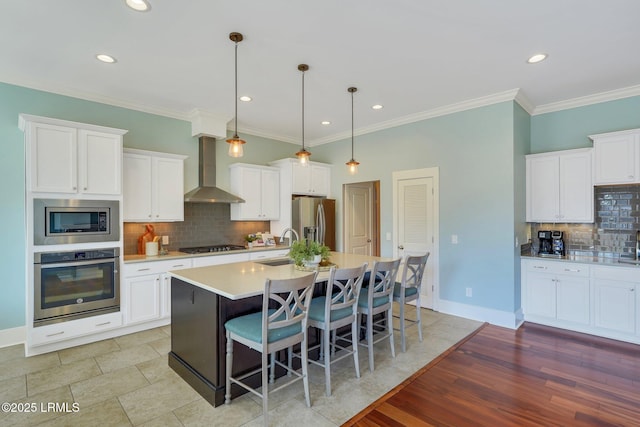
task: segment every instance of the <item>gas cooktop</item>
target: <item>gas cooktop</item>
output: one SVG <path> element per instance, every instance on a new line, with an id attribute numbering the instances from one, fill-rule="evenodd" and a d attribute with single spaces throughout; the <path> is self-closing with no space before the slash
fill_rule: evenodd
<path id="1" fill-rule="evenodd" d="M 194 247 L 179 248 L 179 251 L 190 254 L 211 253 L 245 249 L 244 246 L 235 245 L 229 244 L 222 244 L 220 245 L 214 245 Z"/>

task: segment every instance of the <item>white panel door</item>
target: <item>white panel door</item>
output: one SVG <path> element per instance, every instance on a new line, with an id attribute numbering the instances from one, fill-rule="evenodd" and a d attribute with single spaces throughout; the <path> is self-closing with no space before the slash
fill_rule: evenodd
<path id="1" fill-rule="evenodd" d="M 31 175 L 30 190 L 34 192 L 50 192 L 77 193 L 77 129 L 46 124 L 32 123 L 29 128 Z"/>
<path id="2" fill-rule="evenodd" d="M 594 140 L 594 182 L 596 185 L 607 184 L 617 184 L 639 182 L 640 180 L 638 168 L 639 140 L 637 135 L 629 134 L 610 136 Z"/>
<path id="3" fill-rule="evenodd" d="M 594 218 L 594 187 L 592 183 L 592 156 L 591 151 L 587 152 L 559 155 L 559 202 L 560 220 L 566 222 L 593 222 Z"/>
<path id="4" fill-rule="evenodd" d="M 150 221 L 152 218 L 151 163 L 151 157 L 147 155 L 125 153 L 123 157 L 123 175 L 124 179 L 123 192 L 123 203 L 124 221 Z"/>
<path id="5" fill-rule="evenodd" d="M 152 210 L 155 220 L 172 221 L 182 221 L 184 218 L 184 205 L 183 160 L 179 159 L 159 157 L 154 156 L 152 160 L 153 164 L 152 171 Z"/>
<path id="6" fill-rule="evenodd" d="M 542 156 L 538 157 L 527 158 L 526 165 L 526 222 L 556 222 L 559 218 L 559 161 L 558 156 Z"/>
<path id="7" fill-rule="evenodd" d="M 345 192 L 346 202 L 346 225 L 345 229 L 346 233 L 346 252 L 349 253 L 365 255 L 372 255 L 373 249 L 373 223 L 372 219 L 373 209 L 372 203 L 373 191 L 373 183 L 363 183 L 361 184 L 350 184 L 346 186 Z"/>
<path id="8" fill-rule="evenodd" d="M 396 233 L 394 256 L 421 255 L 429 251 L 430 255 L 423 278 L 421 293 L 421 303 L 423 307 L 434 308 L 434 293 L 436 289 L 437 261 L 436 244 L 437 214 L 435 193 L 437 180 L 437 169 L 426 169 L 408 174 L 394 173 L 394 222 Z"/>
<path id="9" fill-rule="evenodd" d="M 79 192 L 87 194 L 97 194 L 118 195 L 122 194 L 122 139 L 120 135 L 111 134 L 93 131 L 79 130 L 78 135 L 78 160 Z"/>

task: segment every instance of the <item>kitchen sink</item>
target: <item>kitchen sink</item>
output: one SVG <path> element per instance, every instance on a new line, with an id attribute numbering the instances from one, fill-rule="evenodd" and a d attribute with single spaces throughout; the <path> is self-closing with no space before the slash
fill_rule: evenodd
<path id="1" fill-rule="evenodd" d="M 263 265 L 272 266 L 278 266 L 290 264 L 293 264 L 294 262 L 292 259 L 288 258 L 275 258 L 273 259 L 268 259 L 260 261 L 253 261 L 255 262 Z"/>

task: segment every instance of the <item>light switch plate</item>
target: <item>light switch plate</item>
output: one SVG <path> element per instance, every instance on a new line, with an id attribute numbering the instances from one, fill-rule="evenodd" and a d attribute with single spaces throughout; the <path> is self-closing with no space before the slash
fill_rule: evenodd
<path id="1" fill-rule="evenodd" d="M 169 243 L 169 236 L 162 236 L 162 244 L 164 245 L 168 245 Z"/>
<path id="2" fill-rule="evenodd" d="M 454 234 L 452 235 L 451 236 L 451 243 L 454 244 L 458 244 L 458 235 Z"/>

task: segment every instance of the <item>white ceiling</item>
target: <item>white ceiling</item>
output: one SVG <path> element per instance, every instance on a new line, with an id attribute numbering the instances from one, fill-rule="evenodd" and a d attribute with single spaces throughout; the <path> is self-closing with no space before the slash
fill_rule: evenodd
<path id="1" fill-rule="evenodd" d="M 246 37 L 238 46 L 238 92 L 253 97 L 252 103 L 238 102 L 238 128 L 243 132 L 299 143 L 301 136 L 301 77 L 297 64 L 308 63 L 311 69 L 305 74 L 305 140 L 308 146 L 347 137 L 351 135 L 351 104 L 348 86 L 357 86 L 354 111 L 356 134 L 399 123 L 463 102 L 519 89 L 533 112 L 550 104 L 616 90 L 623 94 L 640 94 L 640 1 L 636 0 L 296 0 L 150 0 L 152 10 L 141 14 L 126 7 L 123 0 L 0 0 L 0 81 L 185 119 L 195 108 L 232 120 L 234 112 L 234 45 L 227 36 L 234 30 Z M 550 58 L 536 65 L 526 64 L 527 57 L 538 52 L 547 52 Z M 102 64 L 94 58 L 97 53 L 107 53 L 117 58 L 117 64 Z M 373 111 L 372 104 L 384 104 L 383 110 Z M 320 125 L 321 120 L 331 120 L 331 126 Z"/>

